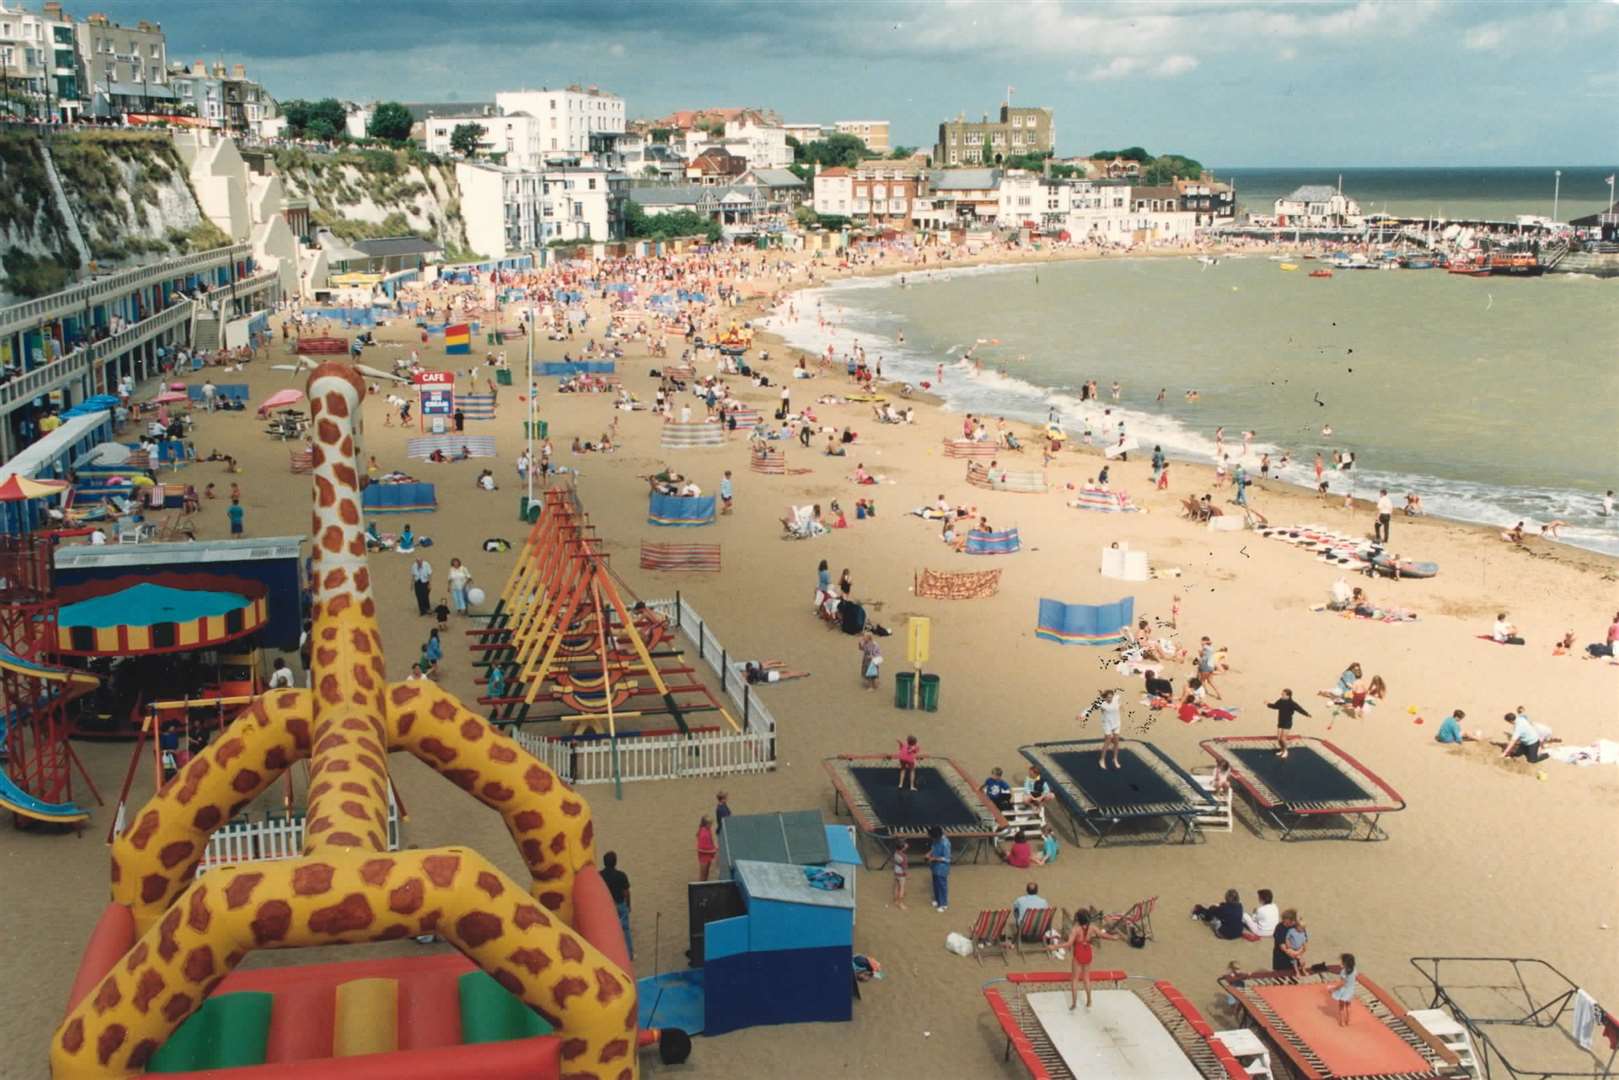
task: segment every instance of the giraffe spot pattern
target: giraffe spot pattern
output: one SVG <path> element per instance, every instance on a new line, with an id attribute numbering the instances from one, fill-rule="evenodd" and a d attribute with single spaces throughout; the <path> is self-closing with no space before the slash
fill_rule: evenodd
<path id="1" fill-rule="evenodd" d="M 108 1064 L 112 1056 L 123 1044 L 127 1036 L 127 1028 L 121 1024 L 112 1024 L 107 1027 L 97 1039 L 97 1056 L 99 1064 L 104 1066 Z"/>
<path id="2" fill-rule="evenodd" d="M 504 892 L 504 886 L 498 876 L 487 871 L 480 871 L 476 879 L 476 886 L 492 899 L 497 898 Z"/>
<path id="3" fill-rule="evenodd" d="M 420 879 L 412 878 L 390 891 L 388 898 L 389 907 L 392 912 L 403 915 L 413 914 L 421 908 L 424 899 L 425 887 Z"/>
<path id="4" fill-rule="evenodd" d="M 182 973 L 190 982 L 201 983 L 213 974 L 215 962 L 212 949 L 205 945 L 193 949 L 187 956 L 183 966 Z"/>
<path id="5" fill-rule="evenodd" d="M 477 948 L 501 936 L 503 932 L 503 924 L 496 915 L 486 912 L 474 911 L 464 915 L 456 921 L 455 928 L 457 937 L 468 947 Z"/>
<path id="6" fill-rule="evenodd" d="M 371 859 L 362 864 L 359 873 L 362 880 L 367 884 L 376 887 L 383 885 L 386 881 L 394 865 L 394 859 Z"/>
<path id="7" fill-rule="evenodd" d="M 177 993 L 171 997 L 162 1010 L 163 1018 L 173 1024 L 176 1024 L 191 1012 L 193 1005 L 193 1000 L 191 996 L 185 993 Z"/>
<path id="8" fill-rule="evenodd" d="M 596 967 L 593 972 L 597 985 L 596 1000 L 601 1004 L 605 1005 L 623 995 L 625 991 L 623 981 L 615 974 L 601 967 Z"/>
<path id="9" fill-rule="evenodd" d="M 588 983 L 582 978 L 569 976 L 559 979 L 552 987 L 552 998 L 560 1008 L 566 1009 L 569 998 L 586 994 L 589 989 Z"/>
<path id="10" fill-rule="evenodd" d="M 488 756 L 491 761 L 502 764 L 509 764 L 515 762 L 518 757 L 517 751 L 511 747 L 497 744 L 490 747 Z"/>
<path id="11" fill-rule="evenodd" d="M 532 831 L 540 828 L 544 822 L 543 815 L 537 810 L 523 810 L 513 816 L 513 823 L 520 831 Z"/>
<path id="12" fill-rule="evenodd" d="M 423 859 L 423 871 L 434 886 L 441 888 L 447 888 L 452 884 L 459 869 L 461 860 L 458 855 L 430 855 Z"/>
<path id="13" fill-rule="evenodd" d="M 84 1022 L 82 1018 L 75 1017 L 64 1030 L 61 1041 L 63 1047 L 69 1054 L 76 1054 L 84 1045 Z"/>
<path id="14" fill-rule="evenodd" d="M 483 797 L 489 802 L 507 802 L 514 798 L 516 793 L 510 786 L 497 782 L 491 782 L 484 785 L 482 792 Z"/>
<path id="15" fill-rule="evenodd" d="M 248 795 L 256 793 L 262 785 L 263 781 L 261 774 L 251 769 L 244 769 L 233 778 L 231 786 L 238 794 Z"/>
<path id="16" fill-rule="evenodd" d="M 536 976 L 553 962 L 551 958 L 541 950 L 533 947 L 527 947 L 517 950 L 510 954 L 508 959 L 527 970 L 531 976 Z"/>
<path id="17" fill-rule="evenodd" d="M 195 850 L 196 846 L 192 841 L 177 841 L 166 845 L 159 851 L 159 860 L 165 869 L 172 869 L 190 857 Z"/>
<path id="18" fill-rule="evenodd" d="M 588 1051 L 588 1042 L 583 1039 L 566 1039 L 560 1046 L 560 1055 L 563 1060 L 574 1060 Z"/>
<path id="19" fill-rule="evenodd" d="M 312 895 L 320 895 L 330 891 L 336 867 L 326 863 L 308 863 L 293 870 L 292 881 L 293 892 L 297 895 L 307 896 Z"/>
<path id="20" fill-rule="evenodd" d="M 550 927 L 551 919 L 539 908 L 532 905 L 524 904 L 517 907 L 514 914 L 514 923 L 519 929 L 526 930 L 533 926 Z"/>
<path id="21" fill-rule="evenodd" d="M 599 1064 L 605 1064 L 626 1056 L 629 1052 L 629 1041 L 621 1038 L 613 1040 L 606 1044 L 598 1056 Z"/>
<path id="22" fill-rule="evenodd" d="M 119 1004 L 122 999 L 122 995 L 115 977 L 110 976 L 103 981 L 93 1001 L 93 1006 L 98 1014 L 102 1014 Z"/>
<path id="23" fill-rule="evenodd" d="M 346 831 L 334 831 L 326 839 L 326 843 L 336 846 L 351 847 L 359 847 L 363 846 L 361 839 L 353 833 Z"/>
<path id="24" fill-rule="evenodd" d="M 199 885 L 192 890 L 188 904 L 187 916 L 186 921 L 189 928 L 199 934 L 206 933 L 211 922 L 211 914 L 208 904 L 206 887 Z"/>
<path id="25" fill-rule="evenodd" d="M 137 944 L 127 957 L 125 968 L 127 973 L 133 975 L 146 961 L 149 954 L 149 948 L 143 940 Z"/>
<path id="26" fill-rule="evenodd" d="M 141 815 L 133 832 L 129 834 L 129 842 L 131 846 L 140 851 L 144 851 L 160 824 L 160 816 L 157 810 L 151 810 Z"/>
<path id="27" fill-rule="evenodd" d="M 147 874 L 142 878 L 140 895 L 143 903 L 151 904 L 157 902 L 167 893 L 169 881 L 163 874 Z"/>
<path id="28" fill-rule="evenodd" d="M 131 1052 L 126 1063 L 126 1068 L 137 1072 L 144 1070 L 153 1055 L 161 1044 L 156 1039 L 145 1039 L 136 1045 Z"/>
<path id="29" fill-rule="evenodd" d="M 563 933 L 559 941 L 559 951 L 563 959 L 571 963 L 577 963 L 584 959 L 584 951 L 579 941 L 572 934 Z"/>
<path id="30" fill-rule="evenodd" d="M 290 928 L 292 919 L 292 910 L 289 903 L 279 900 L 272 900 L 260 905 L 250 925 L 256 944 L 262 946 L 284 940 Z"/>
<path id="31" fill-rule="evenodd" d="M 353 893 L 346 896 L 336 905 L 316 910 L 309 917 L 309 930 L 319 934 L 336 934 L 361 930 L 371 925 L 375 916 L 367 898 L 362 893 Z"/>
<path id="32" fill-rule="evenodd" d="M 264 874 L 256 872 L 244 872 L 234 875 L 224 892 L 229 910 L 237 910 L 250 902 L 253 892 L 263 880 Z"/>

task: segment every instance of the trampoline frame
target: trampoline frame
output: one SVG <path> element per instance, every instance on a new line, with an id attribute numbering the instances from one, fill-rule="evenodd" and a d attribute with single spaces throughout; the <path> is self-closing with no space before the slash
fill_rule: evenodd
<path id="1" fill-rule="evenodd" d="M 866 755 L 838 755 L 823 759 L 822 764 L 834 787 L 834 816 L 840 816 L 845 807 L 855 823 L 859 836 L 867 839 L 881 852 L 882 858 L 874 866 L 861 851 L 862 864 L 868 869 L 879 870 L 889 866 L 896 848 L 927 837 L 927 826 L 905 830 L 896 830 L 871 816 L 855 794 L 861 787 L 849 771 L 858 765 L 872 765 L 896 761 L 893 754 L 870 754 Z M 998 807 L 986 797 L 958 762 L 941 755 L 923 754 L 918 757 L 917 768 L 934 767 L 967 808 L 978 812 L 981 828 L 954 826 L 945 828 L 944 836 L 965 855 L 970 854 L 973 862 L 980 862 L 996 837 L 1009 826 Z"/>
<path id="2" fill-rule="evenodd" d="M 1226 753 L 1227 747 L 1268 748 L 1276 746 L 1275 736 L 1226 736 L 1201 741 L 1201 748 L 1218 762 L 1223 761 L 1230 765 L 1233 782 L 1242 789 L 1263 820 L 1255 822 L 1255 831 L 1263 837 L 1265 820 L 1278 830 L 1281 841 L 1337 839 L 1367 842 L 1389 840 L 1389 835 L 1380 825 L 1381 815 L 1404 810 L 1407 805 L 1399 793 L 1357 759 L 1328 740 L 1306 736 L 1290 738 L 1290 747 L 1307 746 L 1320 752 L 1323 759 L 1362 786 L 1368 796 L 1367 804 L 1353 807 L 1287 803 L 1273 791 L 1234 754 Z M 1345 818 L 1344 828 L 1300 828 L 1316 819 Z M 1379 793 L 1386 797 L 1383 801 L 1375 801 Z"/>
<path id="3" fill-rule="evenodd" d="M 1266 1040 L 1279 1049 L 1299 1080 L 1333 1080 L 1337 1076 L 1259 994 L 1248 993 L 1251 988 L 1308 984 L 1321 985 L 1313 974 L 1301 977 L 1291 972 L 1271 971 L 1221 976 L 1215 981 L 1243 1014 L 1245 1022 L 1257 1027 Z M 1375 982 L 1363 974 L 1358 976 L 1356 998 L 1376 1019 L 1395 1034 L 1430 1065 L 1425 1071 L 1368 1074 L 1356 1073 L 1353 1080 L 1425 1080 L 1447 1077 L 1463 1080 L 1469 1075 L 1454 1053 L 1412 1021 L 1395 998 Z M 1326 972 L 1336 975 L 1342 970 L 1338 965 L 1322 965 Z"/>
<path id="4" fill-rule="evenodd" d="M 1007 1041 L 1002 1061 L 1009 1061 L 1014 1049 L 1033 1080 L 1080 1080 L 1061 1058 L 1027 1002 L 1028 994 L 1066 988 L 1071 977 L 1068 971 L 1014 972 L 984 984 L 982 991 Z M 1248 1080 L 1248 1074 L 1225 1046 L 1213 1037 L 1213 1030 L 1195 1006 L 1169 982 L 1128 975 L 1121 970 L 1102 970 L 1089 973 L 1093 989 L 1127 989 L 1138 995 L 1184 1051 L 1190 1064 L 1207 1080 Z"/>
<path id="5" fill-rule="evenodd" d="M 1531 1077 L 1540 1080 L 1581 1078 L 1585 1080 L 1614 1077 L 1619 1060 L 1619 1048 L 1611 1049 L 1605 1063 L 1594 1050 L 1602 1041 L 1600 1026 L 1590 1054 L 1593 1062 L 1591 1071 L 1577 1072 L 1520 1065 L 1509 1060 L 1491 1037 L 1487 1028 L 1494 1026 L 1531 1027 L 1542 1030 L 1554 1030 L 1572 1043 L 1572 1033 L 1559 1024 L 1570 1010 L 1579 986 L 1549 962 L 1535 958 L 1501 957 L 1411 957 L 1410 962 L 1433 988 L 1429 1008 L 1446 1008 L 1467 1031 L 1474 1046 L 1476 1061 L 1485 1080 L 1493 1076 L 1492 1063 L 1497 1064 L 1512 1078 Z M 1477 1016 L 1469 1012 L 1448 989 L 1440 971 L 1442 965 L 1506 964 L 1510 967 L 1514 989 L 1522 992 L 1528 1010 L 1520 1017 Z M 1566 987 L 1548 1001 L 1537 1004 L 1524 977 L 1523 966 L 1532 966 L 1551 974 Z M 1619 1025 L 1619 1021 L 1610 1010 L 1603 1009 L 1603 1022 Z"/>
<path id="6" fill-rule="evenodd" d="M 1169 818 L 1168 827 L 1161 833 L 1138 840 L 1119 839 L 1118 843 L 1170 843 L 1178 830 L 1180 844 L 1203 843 L 1206 839 L 1197 823 L 1197 815 L 1215 812 L 1218 804 L 1201 789 L 1195 779 L 1154 744 L 1138 739 L 1121 739 L 1121 749 L 1129 749 L 1152 771 L 1186 796 L 1185 809 L 1172 809 L 1165 803 L 1136 804 L 1139 809 L 1122 813 L 1098 813 L 1102 810 L 1124 809 L 1116 807 L 1104 808 L 1095 803 L 1051 755 L 1055 753 L 1102 747 L 1103 739 L 1076 739 L 1029 744 L 1019 748 L 1019 753 L 1039 770 L 1046 783 L 1057 796 L 1069 819 L 1092 833 L 1095 838 L 1094 847 L 1106 846 L 1114 830 L 1121 822 L 1160 818 Z M 1076 845 L 1081 839 L 1076 827 L 1070 835 Z"/>

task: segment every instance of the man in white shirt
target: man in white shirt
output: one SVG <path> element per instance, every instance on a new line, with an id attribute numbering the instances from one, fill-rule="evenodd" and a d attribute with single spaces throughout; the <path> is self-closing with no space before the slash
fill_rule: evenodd
<path id="1" fill-rule="evenodd" d="M 1377 517 L 1374 527 L 1374 541 L 1386 545 L 1389 541 L 1390 526 L 1392 518 L 1393 506 L 1387 489 L 1382 488 L 1376 505 Z"/>
<path id="2" fill-rule="evenodd" d="M 95 528 L 90 535 L 90 543 L 93 545 L 105 545 L 107 542 L 107 535 L 101 528 Z"/>
<path id="3" fill-rule="evenodd" d="M 1498 614 L 1492 630 L 1492 637 L 1495 642 L 1504 644 L 1521 645 L 1525 644 L 1524 639 L 1518 635 L 1517 628 L 1507 620 L 1507 613 L 1503 612 Z"/>
<path id="4" fill-rule="evenodd" d="M 1030 910 L 1049 908 L 1049 901 L 1038 894 L 1038 886 L 1037 882 L 1029 881 L 1026 886 L 1026 893 L 1015 900 L 1012 906 L 1013 918 L 1020 926 L 1026 912 Z"/>
<path id="5" fill-rule="evenodd" d="M 1246 930 L 1263 940 L 1272 938 L 1280 920 L 1280 911 L 1273 899 L 1273 892 L 1268 889 L 1259 889 L 1257 894 L 1260 902 L 1254 911 L 1244 915 L 1244 925 Z"/>
<path id="6" fill-rule="evenodd" d="M 432 574 L 432 568 L 429 562 L 423 558 L 417 557 L 412 564 L 411 573 L 414 592 L 421 616 L 428 616 L 431 610 L 430 599 L 430 585 Z"/>

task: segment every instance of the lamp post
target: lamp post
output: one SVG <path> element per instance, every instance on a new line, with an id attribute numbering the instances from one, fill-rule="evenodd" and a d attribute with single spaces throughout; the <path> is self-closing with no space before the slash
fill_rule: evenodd
<path id="1" fill-rule="evenodd" d="M 530 294 L 528 306 L 528 327 L 527 356 L 525 366 L 525 384 L 527 391 L 527 413 L 528 419 L 526 427 L 528 463 L 527 476 L 527 501 L 524 508 L 524 516 L 525 522 L 534 502 L 534 478 L 537 462 L 534 452 L 535 404 L 535 379 L 533 371 L 535 326 L 533 300 Z"/>
<path id="2" fill-rule="evenodd" d="M 1558 220 L 1558 210 L 1560 198 L 1560 184 L 1561 170 L 1554 170 L 1554 197 L 1553 224 L 1556 224 Z"/>

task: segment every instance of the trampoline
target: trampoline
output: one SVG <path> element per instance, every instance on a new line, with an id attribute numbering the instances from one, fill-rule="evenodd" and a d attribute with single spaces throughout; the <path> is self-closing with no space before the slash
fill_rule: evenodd
<path id="1" fill-rule="evenodd" d="M 58 654 L 77 656 L 120 656 L 177 652 L 210 648 L 244 637 L 261 629 L 268 622 L 268 598 L 262 594 L 251 598 L 241 593 L 190 589 L 144 582 L 64 605 L 58 610 Z"/>
<path id="2" fill-rule="evenodd" d="M 1022 756 L 1037 768 L 1074 822 L 1095 836 L 1098 848 L 1110 842 L 1197 842 L 1203 839 L 1195 821 L 1199 814 L 1213 813 L 1217 806 L 1192 777 L 1153 744 L 1138 740 L 1122 741 L 1118 768 L 1101 769 L 1100 738 L 1032 744 L 1019 748 Z M 1160 830 L 1152 823 L 1166 823 Z"/>
<path id="3" fill-rule="evenodd" d="M 1199 745 L 1214 758 L 1229 763 L 1234 781 L 1247 795 L 1264 820 L 1278 828 L 1281 840 L 1335 839 L 1384 840 L 1389 837 L 1379 824 L 1380 815 L 1405 809 L 1404 800 L 1388 784 L 1330 741 L 1306 737 L 1290 740 L 1288 758 L 1282 759 L 1276 752 L 1276 739 L 1263 736 L 1240 736 L 1205 740 Z"/>
<path id="4" fill-rule="evenodd" d="M 1304 1080 L 1419 1080 L 1430 1077 L 1465 1076 L 1456 1055 L 1415 1025 L 1395 999 L 1365 975 L 1359 977 L 1348 1026 L 1339 1026 L 1336 1003 L 1328 997 L 1328 983 L 1317 977 L 1273 972 L 1249 975 L 1224 975 L 1217 981 L 1260 1032 L 1285 1055 L 1297 1076 Z"/>
<path id="5" fill-rule="evenodd" d="M 997 807 L 989 801 L 954 760 L 936 755 L 921 755 L 916 770 L 916 791 L 898 788 L 898 763 L 888 755 L 841 755 L 822 761 L 834 785 L 836 813 L 845 805 L 860 834 L 870 839 L 883 855 L 873 870 L 886 866 L 898 846 L 926 838 L 929 828 L 936 826 L 975 861 L 982 858 L 990 842 L 1008 824 Z"/>
<path id="6" fill-rule="evenodd" d="M 1069 1010 L 1068 972 L 1016 972 L 985 986 L 983 992 L 1007 1040 L 1005 1059 L 1015 1050 L 1031 1077 L 1088 1080 L 1246 1080 L 1247 1074 L 1226 1048 L 1211 1036 L 1213 1031 L 1195 1007 L 1169 983 L 1128 978 L 1122 971 L 1092 971 L 1093 1007 Z"/>

